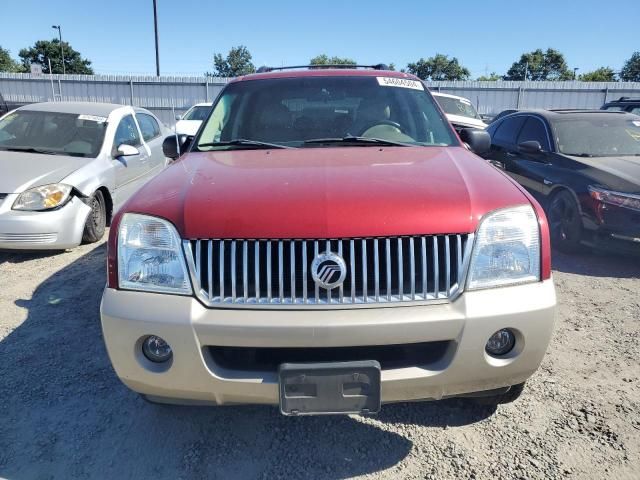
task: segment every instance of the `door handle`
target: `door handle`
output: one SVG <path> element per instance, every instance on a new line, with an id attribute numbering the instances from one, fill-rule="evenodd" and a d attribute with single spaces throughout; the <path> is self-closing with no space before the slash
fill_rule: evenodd
<path id="1" fill-rule="evenodd" d="M 517 157 L 517 154 L 515 152 L 507 151 L 506 154 L 507 157 Z"/>

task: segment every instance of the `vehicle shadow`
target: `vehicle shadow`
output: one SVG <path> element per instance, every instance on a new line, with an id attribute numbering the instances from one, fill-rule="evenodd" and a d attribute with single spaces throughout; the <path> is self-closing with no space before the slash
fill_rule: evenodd
<path id="1" fill-rule="evenodd" d="M 587 251 L 575 254 L 567 254 L 554 250 L 552 253 L 552 269 L 561 272 L 596 277 L 629 278 L 640 278 L 640 257 L 634 257 L 627 255 L 598 251 Z"/>
<path id="2" fill-rule="evenodd" d="M 41 283 L 30 299 L 17 299 L 16 304 L 29 310 L 27 319 L 0 342 L 0 477 L 13 478 L 149 478 L 331 478 L 338 479 L 367 474 L 394 467 L 412 452 L 413 444 L 410 439 L 389 429 L 389 424 L 414 424 L 437 427 L 466 425 L 487 418 L 493 411 L 470 407 L 462 401 L 386 405 L 379 417 L 282 417 L 275 408 L 265 406 L 179 407 L 148 404 L 121 384 L 112 370 L 102 338 L 99 315 L 99 302 L 105 282 L 105 245 L 95 248 Z"/>
<path id="3" fill-rule="evenodd" d="M 66 252 L 64 250 L 46 251 L 39 251 L 35 250 L 31 251 L 11 250 L 0 250 L 0 264 L 7 263 L 19 264 L 27 261 L 57 256 Z"/>

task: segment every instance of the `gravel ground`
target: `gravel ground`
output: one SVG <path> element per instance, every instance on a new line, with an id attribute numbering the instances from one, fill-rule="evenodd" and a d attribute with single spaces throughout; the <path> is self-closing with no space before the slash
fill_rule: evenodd
<path id="1" fill-rule="evenodd" d="M 13 479 L 84 478 L 374 478 L 503 479 L 596 478 L 640 478 L 640 295 L 640 261 L 605 255 L 554 256 L 554 270 L 560 305 L 554 338 L 541 369 L 530 381 L 520 401 L 491 411 L 460 400 L 384 406 L 381 414 L 375 418 L 347 417 L 284 418 L 271 407 L 172 407 L 149 405 L 121 385 L 111 368 L 101 337 L 98 308 L 104 280 L 105 244 L 82 246 L 70 252 L 51 254 L 0 253 L 0 476 Z"/>

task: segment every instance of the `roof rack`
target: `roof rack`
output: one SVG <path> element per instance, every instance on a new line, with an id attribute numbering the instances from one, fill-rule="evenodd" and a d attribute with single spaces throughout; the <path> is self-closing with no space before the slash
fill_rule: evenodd
<path id="1" fill-rule="evenodd" d="M 365 68 L 377 70 L 388 70 L 388 65 L 380 63 L 382 64 L 370 65 L 362 65 L 340 64 L 305 65 L 295 66 L 272 67 L 266 66 L 262 66 L 257 69 L 256 73 L 267 73 L 273 71 L 277 71 L 295 69 L 324 69 L 328 68 L 343 69 L 350 69 Z"/>

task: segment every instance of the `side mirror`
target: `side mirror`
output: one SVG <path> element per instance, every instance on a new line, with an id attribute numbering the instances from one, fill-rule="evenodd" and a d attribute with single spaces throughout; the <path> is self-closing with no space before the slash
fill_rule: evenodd
<path id="1" fill-rule="evenodd" d="M 543 150 L 541 144 L 537 141 L 531 140 L 523 142 L 518 145 L 518 150 L 523 153 L 532 154 L 541 153 Z"/>
<path id="2" fill-rule="evenodd" d="M 116 156 L 125 156 L 123 157 L 137 155 L 141 152 L 135 147 L 127 144 L 122 144 L 117 147 L 116 152 Z"/>
<path id="3" fill-rule="evenodd" d="M 488 152 L 491 146 L 491 137 L 487 131 L 478 129 L 466 128 L 461 130 L 459 134 L 462 141 L 466 143 L 472 151 L 478 155 L 481 155 Z"/>
<path id="4" fill-rule="evenodd" d="M 178 121 L 182 120 L 182 115 L 178 114 L 175 116 L 175 120 Z"/>
<path id="5" fill-rule="evenodd" d="M 163 152 L 166 157 L 174 160 L 178 158 L 188 150 L 192 141 L 193 137 L 185 135 L 174 135 L 167 136 L 164 140 L 162 146 Z"/>

